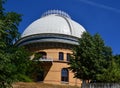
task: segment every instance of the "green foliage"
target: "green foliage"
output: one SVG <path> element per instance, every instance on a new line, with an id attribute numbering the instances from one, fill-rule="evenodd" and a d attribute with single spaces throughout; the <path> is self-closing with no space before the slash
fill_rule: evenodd
<path id="1" fill-rule="evenodd" d="M 19 34 L 18 30 L 17 26 L 18 28 L 19 23 L 21 20 L 21 15 L 14 12 L 5 12 L 5 10 L 2 5 L 3 5 L 4 2 L 5 4 L 5 0 L 0 0 L 0 88 L 7 88 L 11 87 L 11 84 L 15 81 L 27 80 L 26 74 L 29 67 L 30 67 L 29 58 L 28 56 L 30 56 L 28 52 L 29 51 L 26 51 L 23 47 L 19 47 L 19 48 L 14 45 L 13 42 L 17 39 L 18 39 L 20 34 Z"/>
<path id="2" fill-rule="evenodd" d="M 22 20 L 21 17 L 23 15 L 18 14 L 14 12 L 7 12 L 3 11 L 5 10 L 2 5 L 3 5 L 3 2 L 4 4 L 6 0 L 0 0 L 0 14 L 1 12 L 0 17 L 0 42 L 4 42 L 6 45 L 12 45 L 14 40 L 18 39 L 20 34 L 19 34 L 17 26 L 18 26 L 20 21 Z M 3 43 L 0 43 L 1 44 Z"/>
<path id="3" fill-rule="evenodd" d="M 97 79 L 99 82 L 103 81 L 101 82 L 115 83 L 119 83 L 120 81 L 120 69 L 117 63 L 113 60 L 111 60 L 109 65 L 108 69 L 105 69 L 103 74 L 97 74 Z"/>
<path id="4" fill-rule="evenodd" d="M 10 73 L 15 71 L 15 68 L 14 70 L 15 66 L 14 66 L 10 63 L 11 61 L 9 59 L 9 55 L 5 53 L 4 55 L 4 53 L 0 53 L 0 85 L 1 87 L 0 88 L 7 88 L 4 86 L 9 86 L 13 81 L 12 73 Z"/>
<path id="5" fill-rule="evenodd" d="M 112 57 L 116 60 L 115 61 L 119 66 L 120 68 L 120 55 L 115 55 Z"/>
<path id="6" fill-rule="evenodd" d="M 33 81 L 29 76 L 22 74 L 17 74 L 16 73 L 15 78 L 18 78 L 17 81 L 26 82 L 33 82 Z"/>
<path id="7" fill-rule="evenodd" d="M 93 35 L 93 36 L 86 32 L 84 34 L 83 32 L 82 38 L 79 39 L 79 45 L 75 47 L 73 51 L 74 53 L 74 59 L 73 57 L 70 61 L 70 69 L 74 72 L 75 76 L 75 77 L 85 80 L 98 80 L 97 78 L 97 74 L 103 74 L 105 69 L 107 69 L 109 65 L 109 61 L 111 61 L 112 57 L 112 51 L 110 47 L 105 46 L 104 42 L 100 36 L 101 35 L 97 34 Z"/>
<path id="8" fill-rule="evenodd" d="M 5 41 L 7 45 L 12 45 L 14 40 L 15 40 L 20 37 L 18 36 L 20 35 L 18 31 L 18 28 L 17 27 L 19 23 L 21 20 L 21 15 L 18 14 L 14 12 L 7 12 L 9 13 L 5 13 L 5 15 L 1 18 L 0 19 L 0 30 L 1 28 L 0 33 L 0 39 L 2 39 L 4 43 Z"/>
<path id="9" fill-rule="evenodd" d="M 27 69 L 29 66 L 29 57 L 30 55 L 29 51 L 25 50 L 23 47 L 12 47 L 14 48 L 10 48 L 11 53 L 13 54 L 12 57 L 11 59 L 13 64 L 14 64 L 17 69 L 17 73 L 25 74 Z M 13 53 L 13 52 L 14 52 L 15 53 Z"/>
<path id="10" fill-rule="evenodd" d="M 10 84 L 14 82 L 15 81 L 19 81 L 20 77 L 16 75 L 22 74 L 20 75 L 26 75 L 26 73 L 29 66 L 30 68 L 29 63 L 29 57 L 28 59 L 29 53 L 21 47 L 17 48 L 19 47 L 11 47 L 9 48 L 8 48 L 2 52 L 0 52 L 0 82 L 2 82 L 4 84 Z"/>
<path id="11" fill-rule="evenodd" d="M 34 53 L 34 57 L 31 61 L 30 63 L 32 67 L 30 69 L 29 67 L 28 74 L 31 79 L 33 79 L 33 81 L 37 81 L 38 77 L 37 79 L 38 75 L 40 77 L 42 77 L 43 67 L 41 66 L 42 62 L 38 60 L 43 56 L 39 53 Z"/>
<path id="12" fill-rule="evenodd" d="M 41 56 L 42 57 L 43 56 L 39 53 L 34 53 L 34 57 L 33 60 L 39 60 Z"/>
<path id="13" fill-rule="evenodd" d="M 43 62 L 39 61 L 40 57 L 42 57 L 42 55 L 38 53 L 34 53 L 34 58 L 31 60 L 29 60 L 30 67 L 27 72 L 27 75 L 34 81 L 36 81 L 37 77 L 36 79 L 36 76 L 41 75 L 43 71 L 43 66 L 42 68 L 41 63 Z"/>

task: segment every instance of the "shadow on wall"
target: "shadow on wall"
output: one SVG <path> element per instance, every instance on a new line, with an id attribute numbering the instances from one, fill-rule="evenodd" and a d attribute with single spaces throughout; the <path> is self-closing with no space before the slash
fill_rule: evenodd
<path id="1" fill-rule="evenodd" d="M 43 70 L 39 72 L 41 73 L 37 73 L 36 77 L 36 81 L 44 81 L 44 80 L 50 69 L 52 65 L 52 62 L 42 62 L 43 63 L 41 63 Z"/>

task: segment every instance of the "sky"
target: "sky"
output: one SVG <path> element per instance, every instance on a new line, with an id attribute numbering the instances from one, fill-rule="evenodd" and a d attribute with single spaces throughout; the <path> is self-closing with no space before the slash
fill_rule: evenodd
<path id="1" fill-rule="evenodd" d="M 61 10 L 69 14 L 72 19 L 82 25 L 86 30 L 87 31 L 93 35 L 93 34 L 98 33 L 100 34 L 106 45 L 111 47 L 113 51 L 113 54 L 120 54 L 120 16 L 120 0 L 7 0 L 7 1 L 4 5 L 6 12 L 11 11 L 18 12 L 16 13 L 22 14 L 22 20 L 18 28 L 19 28 L 19 32 L 21 33 L 34 21 L 40 18 L 43 13 L 49 10 L 53 10 L 53 9 L 57 10 Z"/>

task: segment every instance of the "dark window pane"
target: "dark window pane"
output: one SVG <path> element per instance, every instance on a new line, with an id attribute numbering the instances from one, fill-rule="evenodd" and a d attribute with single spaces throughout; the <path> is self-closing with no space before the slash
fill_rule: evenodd
<path id="1" fill-rule="evenodd" d="M 64 60 L 63 52 L 59 52 L 59 60 Z"/>
<path id="2" fill-rule="evenodd" d="M 68 82 L 68 76 L 69 78 L 68 73 L 68 69 L 64 68 L 63 68 L 61 72 L 61 81 L 62 81 Z"/>
<path id="3" fill-rule="evenodd" d="M 71 54 L 69 53 L 67 53 L 67 61 L 70 61 Z"/>

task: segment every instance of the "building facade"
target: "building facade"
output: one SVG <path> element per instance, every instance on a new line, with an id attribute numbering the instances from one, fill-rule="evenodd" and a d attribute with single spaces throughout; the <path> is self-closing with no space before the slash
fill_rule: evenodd
<path id="1" fill-rule="evenodd" d="M 42 76 L 37 77 L 38 79 L 36 80 L 41 81 L 45 82 L 43 83 L 59 84 L 76 85 L 80 85 L 81 83 L 82 82 L 78 79 L 72 77 L 74 77 L 74 74 L 68 69 L 69 65 L 68 65 L 70 57 L 70 56 L 72 53 L 72 48 L 77 45 L 78 45 L 78 38 L 81 38 L 82 33 L 85 32 L 85 29 L 78 23 L 71 19 L 71 17 L 66 13 L 62 11 L 56 10 L 48 10 L 50 11 L 45 12 L 40 18 L 32 23 L 26 28 L 21 36 L 21 37 L 17 42 L 16 44 L 19 46 L 24 46 L 29 50 L 38 54 L 41 54 L 42 56 L 39 60 L 43 62 L 41 65 L 43 66 L 44 70 L 42 74 Z"/>

